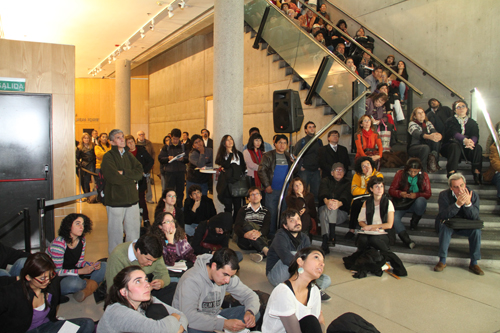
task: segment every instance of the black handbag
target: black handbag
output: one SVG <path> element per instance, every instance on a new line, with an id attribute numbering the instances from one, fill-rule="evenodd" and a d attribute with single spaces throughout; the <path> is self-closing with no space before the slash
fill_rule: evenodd
<path id="1" fill-rule="evenodd" d="M 395 211 L 396 210 L 406 210 L 410 209 L 411 205 L 415 202 L 416 199 L 402 198 L 398 199 L 393 199 L 393 203 Z"/>
<path id="2" fill-rule="evenodd" d="M 244 172 L 242 175 L 236 182 L 232 183 L 228 183 L 228 189 L 231 196 L 236 198 L 239 197 L 245 197 L 248 195 L 248 191 L 250 187 L 250 185 L 248 179 L 245 174 Z"/>
<path id="3" fill-rule="evenodd" d="M 448 227 L 455 230 L 456 229 L 482 229 L 484 226 L 484 221 L 482 220 L 472 220 L 461 218 L 451 218 L 443 221 L 444 224 Z"/>

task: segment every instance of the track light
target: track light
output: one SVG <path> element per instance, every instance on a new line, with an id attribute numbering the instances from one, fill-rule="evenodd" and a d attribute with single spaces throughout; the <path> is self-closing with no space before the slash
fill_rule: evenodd
<path id="1" fill-rule="evenodd" d="M 140 32 L 140 37 L 143 38 L 145 37 L 145 33 L 144 29 L 141 29 Z"/>
<path id="2" fill-rule="evenodd" d="M 182 9 L 184 9 L 186 4 L 184 0 L 181 0 L 178 4 L 178 6 Z"/>
<path id="3" fill-rule="evenodd" d="M 175 14 L 171 11 L 169 11 L 168 14 L 169 18 L 172 18 L 174 15 Z"/>

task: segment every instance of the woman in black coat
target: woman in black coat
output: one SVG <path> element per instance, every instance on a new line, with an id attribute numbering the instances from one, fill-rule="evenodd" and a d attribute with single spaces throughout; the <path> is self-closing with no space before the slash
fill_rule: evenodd
<path id="1" fill-rule="evenodd" d="M 220 174 L 218 180 L 217 187 L 218 199 L 225 207 L 224 211 L 233 214 L 233 224 L 236 219 L 237 214 L 242 205 L 243 197 L 233 197 L 229 189 L 229 184 L 235 183 L 246 175 L 246 164 L 242 153 L 236 149 L 233 138 L 229 135 L 225 135 L 222 139 L 216 156 L 215 163 L 220 165 Z"/>
<path id="2" fill-rule="evenodd" d="M 76 159 L 79 166 L 83 168 L 92 172 L 95 172 L 96 164 L 96 156 L 94 150 L 94 144 L 91 139 L 90 135 L 87 133 L 83 133 L 82 140 L 77 147 L 76 154 Z M 80 179 L 81 186 L 84 193 L 90 192 L 91 174 L 81 170 L 79 175 Z"/>
<path id="3" fill-rule="evenodd" d="M 143 168 L 143 175 L 142 179 L 138 182 L 139 198 L 139 206 L 142 211 L 142 215 L 144 222 L 144 227 L 150 226 L 149 216 L 148 209 L 145 196 L 147 189 L 147 179 L 145 175 L 150 172 L 154 164 L 154 160 L 151 156 L 147 151 L 144 146 L 137 146 L 135 142 L 135 138 L 131 135 L 127 135 L 125 138 L 130 153 L 132 153 L 141 164 Z"/>
<path id="4" fill-rule="evenodd" d="M 55 265 L 49 256 L 44 253 L 34 253 L 29 256 L 21 272 L 19 280 L 14 277 L 0 277 L 0 322 L 2 326 L 1 331 L 5 333 L 36 332 L 58 332 L 66 320 L 58 320 L 56 316 L 57 307 L 59 303 L 60 295 L 60 279 L 55 272 Z M 88 318 L 77 318 L 68 320 L 80 327 L 78 331 L 79 333 L 93 332 L 95 327 L 94 322 Z"/>
<path id="5" fill-rule="evenodd" d="M 445 130 L 441 154 L 447 158 L 447 173 L 448 179 L 451 174 L 457 172 L 458 164 L 463 157 L 471 163 L 471 171 L 474 177 L 475 184 L 482 184 L 482 148 L 479 144 L 479 130 L 477 122 L 471 118 L 468 109 L 466 102 L 461 100 L 454 102 L 452 108 L 455 116 L 448 118 L 445 124 Z"/>

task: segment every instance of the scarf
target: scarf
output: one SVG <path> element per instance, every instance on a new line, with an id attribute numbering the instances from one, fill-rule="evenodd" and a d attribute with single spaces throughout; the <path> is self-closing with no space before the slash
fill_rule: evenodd
<path id="1" fill-rule="evenodd" d="M 373 131 L 370 129 L 367 131 L 363 129 L 362 132 L 362 139 L 363 139 L 362 143 L 363 150 L 369 149 L 373 149 L 375 147 L 376 141 L 375 143 L 376 137 L 377 136 L 373 135 Z"/>
<path id="2" fill-rule="evenodd" d="M 467 116 L 463 117 L 463 118 L 458 116 L 456 113 L 454 116 L 457 120 L 461 127 L 461 134 L 464 135 L 465 135 L 465 125 L 467 124 L 469 117 Z"/>
<path id="3" fill-rule="evenodd" d="M 427 126 L 425 121 L 424 121 L 421 123 L 417 120 L 415 118 L 414 122 L 419 125 L 422 129 L 422 133 L 427 133 Z"/>
<path id="4" fill-rule="evenodd" d="M 418 180 L 418 176 L 413 177 L 409 176 L 408 175 L 409 192 L 414 193 L 418 193 L 419 191 L 418 185 L 417 184 Z"/>
<path id="5" fill-rule="evenodd" d="M 248 150 L 253 162 L 260 165 L 262 158 L 262 151 L 259 149 L 255 150 Z M 258 173 L 254 171 L 255 186 L 260 189 L 261 187 L 261 182 L 259 176 L 258 178 Z"/>

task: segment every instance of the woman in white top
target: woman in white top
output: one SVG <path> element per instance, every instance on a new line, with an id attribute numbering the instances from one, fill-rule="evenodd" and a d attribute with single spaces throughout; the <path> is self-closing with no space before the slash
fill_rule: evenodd
<path id="1" fill-rule="evenodd" d="M 289 267 L 290 279 L 278 285 L 272 292 L 268 302 L 264 316 L 262 328 L 262 333 L 294 333 L 323 332 L 324 320 L 321 310 L 321 300 L 320 291 L 314 282 L 320 277 L 324 269 L 324 253 L 320 247 L 313 246 L 299 250 Z"/>
<path id="2" fill-rule="evenodd" d="M 373 177 L 368 181 L 367 188 L 371 195 L 364 203 L 358 217 L 358 222 L 361 228 L 356 244 L 359 252 L 370 246 L 375 248 L 383 252 L 390 252 L 388 234 L 384 231 L 393 228 L 395 210 L 393 204 L 384 193 L 384 182 L 383 178 Z"/>

